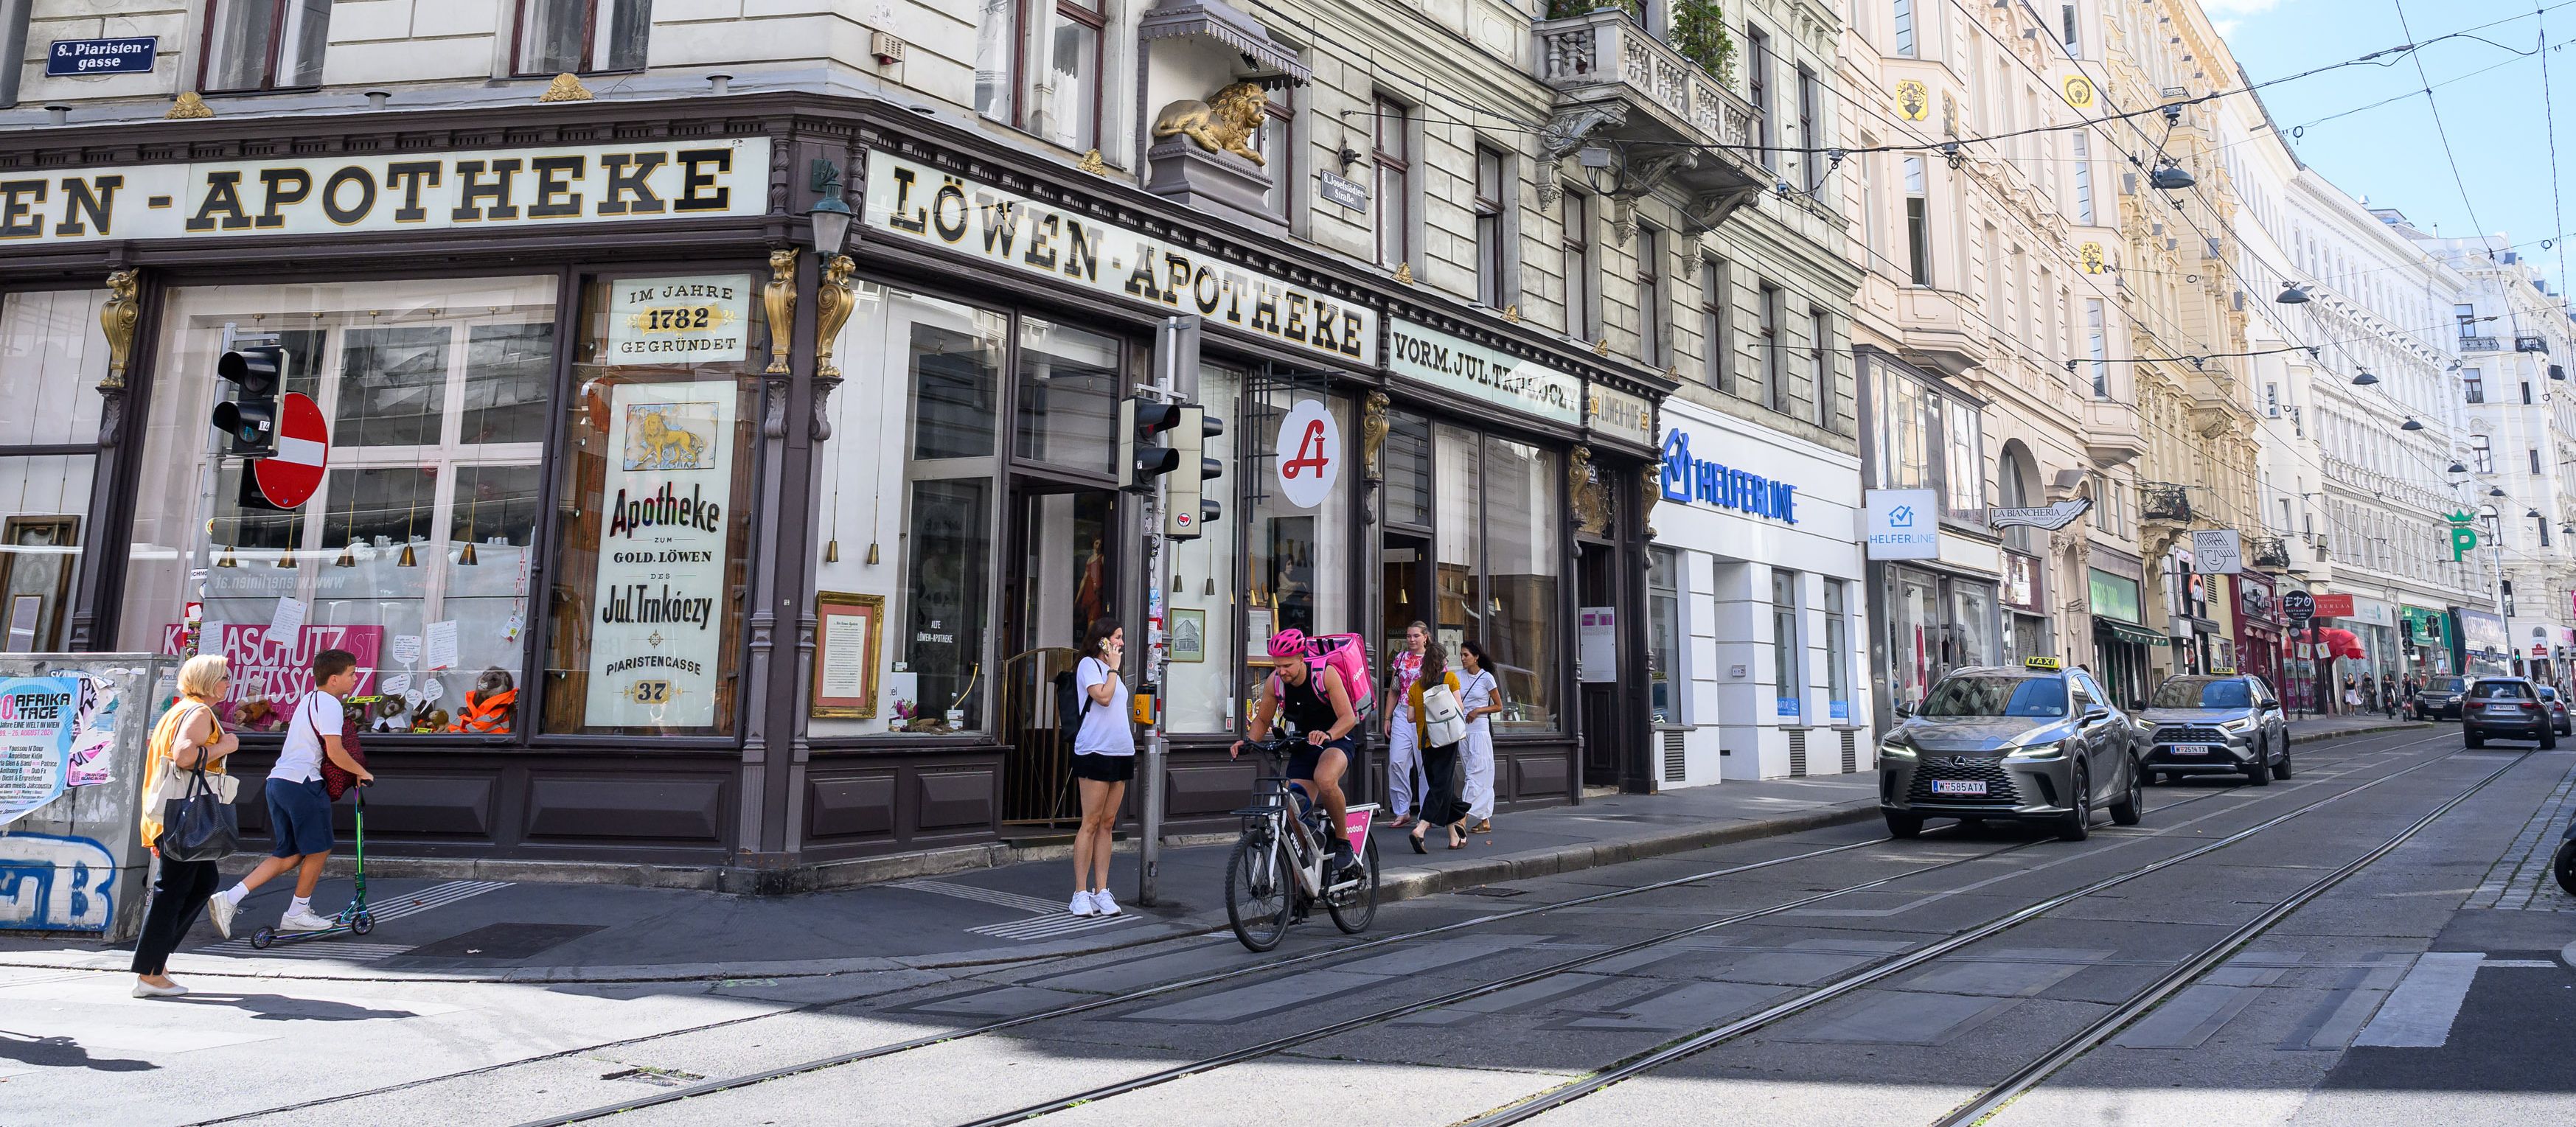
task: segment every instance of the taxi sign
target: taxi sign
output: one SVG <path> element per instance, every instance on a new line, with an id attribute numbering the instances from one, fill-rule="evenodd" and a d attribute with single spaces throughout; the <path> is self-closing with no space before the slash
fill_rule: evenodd
<path id="1" fill-rule="evenodd" d="M 2026 668 L 2055 671 L 2062 669 L 2061 660 L 2052 656 L 2031 656 L 2024 659 L 2023 664 Z"/>
<path id="2" fill-rule="evenodd" d="M 2224 676 L 2229 675 L 2236 675 L 2239 671 L 2231 666 L 2216 666 L 2211 669 L 2211 674 Z"/>

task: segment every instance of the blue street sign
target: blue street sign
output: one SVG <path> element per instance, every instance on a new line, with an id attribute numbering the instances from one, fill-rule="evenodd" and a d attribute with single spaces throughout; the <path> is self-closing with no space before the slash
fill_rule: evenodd
<path id="1" fill-rule="evenodd" d="M 61 77 L 152 72 L 157 54 L 157 36 L 53 41 L 47 57 L 47 77 Z"/>

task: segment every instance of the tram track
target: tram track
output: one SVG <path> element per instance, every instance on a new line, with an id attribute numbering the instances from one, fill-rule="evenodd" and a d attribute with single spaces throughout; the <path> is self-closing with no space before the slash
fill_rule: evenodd
<path id="1" fill-rule="evenodd" d="M 713 1095 L 976 1036 L 1076 1016 L 1158 996 L 1379 947 L 1700 882 L 1892 842 L 1881 838 L 1719 869 L 1301 955 L 1294 959 L 1180 981 L 992 1022 L 966 1030 L 923 1037 L 650 1094 L 587 1110 L 529 1121 L 521 1127 L 555 1127 Z M 997 1127 L 1120 1096 L 1182 1078 L 1265 1057 L 1356 1029 L 1484 996 L 1706 932 L 1804 908 L 1840 896 L 1876 889 L 1900 880 L 2057 842 L 2034 838 L 1970 856 L 1927 865 L 1677 929 L 1614 948 L 1371 1013 L 1063 1097 L 968 1121 L 963 1127 Z M 2265 828 L 2445 759 L 2439 756 L 2374 779 L 2260 824 Z M 2408 752 L 2433 740 L 2420 739 L 2388 745 L 2354 747 L 2350 759 Z M 2153 808 L 2164 811 L 2243 791 L 2214 790 Z M 2081 856 L 2156 838 L 2151 834 L 2102 839 L 2111 843 Z M 2161 861 L 2136 871 L 2137 876 L 2167 865 Z M 2217 847 L 2213 843 L 2184 856 L 2199 856 Z M 2231 843 L 2248 834 L 2221 839 Z"/>

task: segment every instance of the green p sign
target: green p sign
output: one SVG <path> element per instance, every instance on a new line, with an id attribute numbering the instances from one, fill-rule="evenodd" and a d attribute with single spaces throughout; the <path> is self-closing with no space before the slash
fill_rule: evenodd
<path id="1" fill-rule="evenodd" d="M 2478 546 L 2478 536 L 2472 524 L 2473 517 L 2466 513 L 2454 513 L 2449 516 L 2451 545 L 2456 563 Z"/>

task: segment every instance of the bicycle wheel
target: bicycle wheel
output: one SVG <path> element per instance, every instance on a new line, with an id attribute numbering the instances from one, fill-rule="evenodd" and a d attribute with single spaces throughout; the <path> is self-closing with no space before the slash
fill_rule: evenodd
<path id="1" fill-rule="evenodd" d="M 1233 847 L 1226 875 L 1226 907 L 1228 919 L 1238 940 L 1252 952 L 1265 952 L 1277 946 L 1286 932 L 1292 897 L 1292 878 L 1286 871 L 1280 842 L 1266 834 L 1259 840 L 1247 832 Z"/>
<path id="2" fill-rule="evenodd" d="M 1367 929 L 1373 921 L 1379 899 L 1379 857 L 1373 834 L 1362 846 L 1360 854 L 1363 876 L 1357 886 L 1340 891 L 1327 898 L 1327 908 L 1336 926 L 1345 934 L 1357 934 Z"/>

